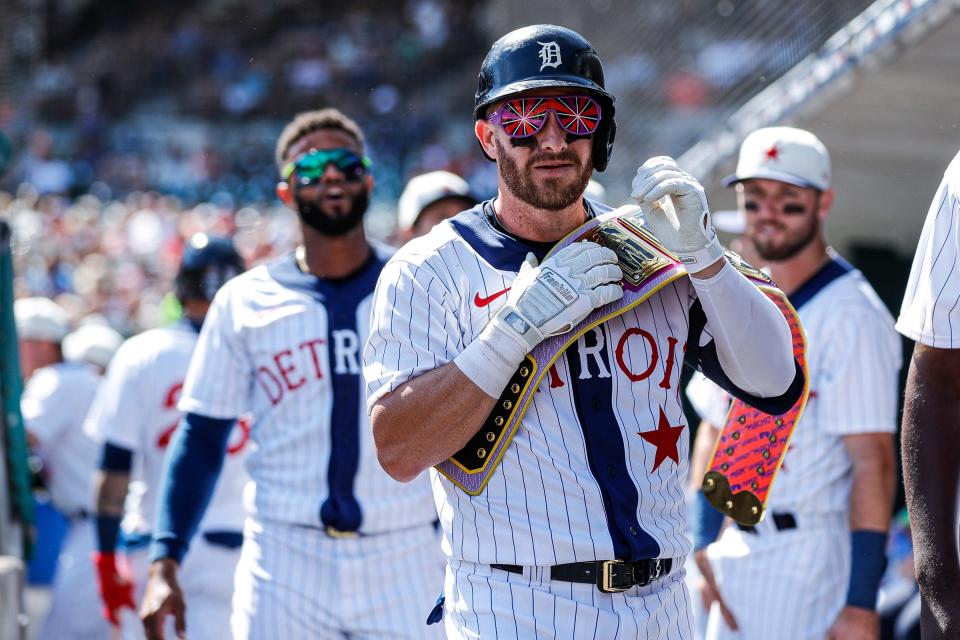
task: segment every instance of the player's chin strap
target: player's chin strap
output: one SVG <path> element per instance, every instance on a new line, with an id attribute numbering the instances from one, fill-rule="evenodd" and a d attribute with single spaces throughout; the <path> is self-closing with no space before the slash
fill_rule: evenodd
<path id="1" fill-rule="evenodd" d="M 624 295 L 619 301 L 597 308 L 568 333 L 547 338 L 528 354 L 505 388 L 483 426 L 461 450 L 435 468 L 468 494 L 477 495 L 482 492 L 502 458 L 540 384 L 555 361 L 578 338 L 588 330 L 633 308 L 673 281 L 687 274 L 679 259 L 660 244 L 644 225 L 639 207 L 626 206 L 590 220 L 558 243 L 550 254 L 576 241 L 589 240 L 616 251 L 623 274 Z M 710 476 L 717 490 L 710 493 L 712 504 L 738 520 L 744 512 L 747 520 L 761 515 L 771 481 L 778 468 L 791 432 L 806 402 L 807 388 L 796 406 L 783 416 L 770 416 L 746 407 L 731 416 L 738 426 L 735 445 L 728 445 L 722 450 L 739 461 L 759 458 L 765 461 L 762 473 L 755 464 L 752 472 L 715 454 Z M 784 295 L 765 274 L 750 266 L 734 253 L 727 252 L 730 263 L 774 301 L 787 318 L 794 336 L 794 349 L 798 362 L 803 363 L 804 340 L 798 317 Z M 775 435 L 776 442 L 769 442 L 771 435 Z M 753 478 L 755 472 L 763 475 Z"/>

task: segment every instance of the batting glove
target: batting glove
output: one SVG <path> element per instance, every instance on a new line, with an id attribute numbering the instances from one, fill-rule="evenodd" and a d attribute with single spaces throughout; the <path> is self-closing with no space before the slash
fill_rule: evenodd
<path id="1" fill-rule="evenodd" d="M 514 282 L 504 304 L 476 339 L 455 360 L 459 368 L 490 396 L 497 397 L 526 355 L 547 337 L 568 332 L 595 309 L 620 299 L 624 293 L 618 282 L 623 276 L 615 252 L 592 242 L 585 241 L 573 243 L 556 252 L 539 265 L 533 254 L 528 254 Z"/>
<path id="2" fill-rule="evenodd" d="M 723 257 L 724 252 L 712 224 L 707 200 L 703 187 L 694 177 L 681 170 L 672 158 L 665 156 L 650 158 L 639 168 L 633 180 L 631 197 L 635 199 L 643 211 L 645 223 L 663 245 L 678 256 L 690 274 L 704 269 Z"/>
<path id="3" fill-rule="evenodd" d="M 132 610 L 136 610 L 133 592 L 133 583 L 121 574 L 117 564 L 117 559 L 114 553 L 93 552 L 92 557 L 96 569 L 99 591 L 103 605 L 102 612 L 105 619 L 116 627 L 120 626 L 119 612 L 122 607 L 128 607 Z"/>

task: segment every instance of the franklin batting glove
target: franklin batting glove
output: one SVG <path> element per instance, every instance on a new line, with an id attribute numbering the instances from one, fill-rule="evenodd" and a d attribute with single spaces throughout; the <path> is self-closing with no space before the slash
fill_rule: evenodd
<path id="1" fill-rule="evenodd" d="M 639 168 L 633 180 L 631 197 L 635 199 L 644 213 L 645 223 L 663 245 L 677 255 L 690 274 L 699 272 L 723 257 L 724 251 L 711 222 L 708 202 L 703 188 L 695 178 L 680 169 L 672 158 L 665 156 L 650 158 Z M 660 201 L 667 196 L 671 196 L 664 204 Z"/>
<path id="2" fill-rule="evenodd" d="M 618 282 L 623 276 L 615 252 L 592 242 L 584 241 L 571 244 L 550 256 L 539 266 L 533 254 L 528 255 L 513 283 L 505 303 L 475 340 L 455 360 L 459 368 L 490 396 L 497 397 L 526 355 L 547 337 L 568 332 L 595 309 L 620 299 L 624 293 Z"/>

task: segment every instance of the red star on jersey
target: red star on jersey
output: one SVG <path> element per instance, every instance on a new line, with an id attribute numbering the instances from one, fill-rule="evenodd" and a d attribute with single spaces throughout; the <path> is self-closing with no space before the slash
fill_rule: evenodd
<path id="1" fill-rule="evenodd" d="M 769 161 L 778 159 L 779 151 L 775 144 L 769 148 L 765 153 L 765 160 Z"/>
<path id="2" fill-rule="evenodd" d="M 671 426 L 662 407 L 659 407 L 659 423 L 655 430 L 638 433 L 642 438 L 656 447 L 655 461 L 651 472 L 655 471 L 668 457 L 679 465 L 679 454 L 677 446 L 679 438 L 685 425 Z"/>

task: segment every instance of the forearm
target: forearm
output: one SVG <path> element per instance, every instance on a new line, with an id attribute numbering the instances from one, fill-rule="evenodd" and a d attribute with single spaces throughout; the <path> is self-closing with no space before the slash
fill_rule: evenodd
<path id="1" fill-rule="evenodd" d="M 116 549 L 119 533 L 119 528 L 128 489 L 130 473 L 132 466 L 132 451 L 109 443 L 104 444 L 99 470 L 95 474 L 93 483 L 96 508 L 95 526 L 97 535 L 97 550 L 108 555 Z"/>
<path id="2" fill-rule="evenodd" d="M 158 507 L 150 559 L 170 558 L 180 563 L 209 503 L 226 454 L 227 440 L 234 421 L 209 418 L 188 413 L 179 427 L 171 443 L 160 487 Z"/>
<path id="3" fill-rule="evenodd" d="M 960 358 L 955 351 L 934 349 L 918 344 L 913 355 L 907 381 L 902 430 L 902 451 L 906 499 L 909 510 L 919 584 L 929 607 L 937 615 L 936 608 L 949 604 L 946 599 L 957 595 L 960 586 L 960 558 L 958 554 L 958 479 L 960 475 L 960 458 L 957 451 L 957 443 L 960 439 L 960 380 Z"/>
<path id="4" fill-rule="evenodd" d="M 725 374 L 736 386 L 753 395 L 765 398 L 779 396 L 787 391 L 796 373 L 793 356 L 792 341 L 789 325 L 783 315 L 772 301 L 729 264 L 725 263 L 716 275 L 709 279 L 690 278 L 701 302 L 717 352 L 717 356 Z"/>
<path id="5" fill-rule="evenodd" d="M 714 451 L 720 430 L 704 419 L 698 427 L 692 450 L 690 468 L 690 487 L 695 490 L 700 490 L 702 485 L 704 475 L 707 470 L 710 458 Z"/>
<path id="6" fill-rule="evenodd" d="M 370 415 L 379 461 L 388 474 L 402 482 L 408 482 L 424 470 L 446 459 L 461 449 L 480 428 L 492 410 L 496 400 L 473 383 L 452 361 L 405 383 L 376 403 Z"/>

